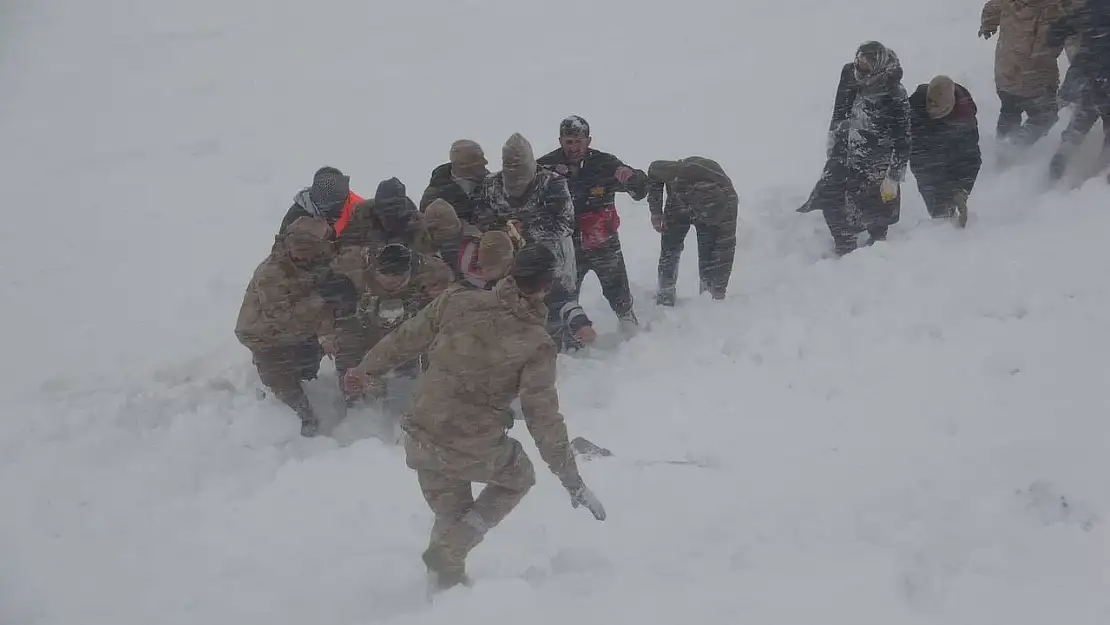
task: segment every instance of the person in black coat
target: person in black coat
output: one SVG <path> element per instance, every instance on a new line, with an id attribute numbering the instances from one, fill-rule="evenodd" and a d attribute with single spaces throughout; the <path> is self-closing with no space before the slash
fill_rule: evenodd
<path id="1" fill-rule="evenodd" d="M 454 208 L 457 218 L 463 222 L 473 224 L 475 211 L 483 182 L 490 173 L 487 167 L 488 162 L 480 145 L 472 140 L 462 139 L 454 142 L 449 150 L 449 162 L 440 165 L 433 169 L 428 185 L 422 196 L 418 206 L 419 210 L 423 213 L 435 199 L 443 199 Z"/>
<path id="2" fill-rule="evenodd" d="M 291 224 L 300 217 L 323 217 L 337 234 L 342 231 L 354 204 L 363 199 L 350 191 L 350 177 L 344 174 L 338 168 L 323 166 L 315 172 L 312 185 L 301 190 L 295 195 L 293 204 L 288 210 L 279 227 L 278 235 L 283 235 Z"/>
<path id="3" fill-rule="evenodd" d="M 927 84 L 921 84 L 910 98 L 911 118 L 911 146 L 910 167 L 930 215 L 935 218 L 957 217 L 961 228 L 967 224 L 967 200 L 975 183 L 982 164 L 977 119 L 977 107 L 969 91 L 946 76 L 940 74 Z"/>
<path id="4" fill-rule="evenodd" d="M 1055 21 L 1049 29 L 1049 45 L 1062 45 L 1070 37 L 1078 37 L 1079 46 L 1069 69 L 1066 82 L 1071 84 L 1069 98 L 1075 105 L 1074 113 L 1067 127 L 1062 134 L 1062 143 L 1050 162 L 1049 173 L 1054 180 L 1062 177 L 1069 161 L 1099 118 L 1103 120 L 1104 138 L 1099 163 L 1100 169 L 1110 164 L 1110 0 L 1088 0 L 1083 5 Z"/>
<path id="5" fill-rule="evenodd" d="M 576 222 L 573 240 L 576 254 L 577 282 L 579 290 L 587 273 L 593 271 L 597 276 L 604 295 L 617 316 L 623 330 L 630 331 L 639 324 L 633 310 L 633 299 L 618 232 L 620 221 L 615 205 L 615 193 L 626 192 L 635 202 L 644 199 L 648 191 L 648 181 L 646 172 L 629 167 L 614 155 L 591 148 L 590 126 L 581 116 L 573 115 L 561 121 L 559 131 L 560 148 L 537 159 L 537 165 L 554 171 L 567 179 L 574 208 Z"/>
<path id="6" fill-rule="evenodd" d="M 827 161 L 821 177 L 806 202 L 797 212 L 822 211 L 833 239 L 836 253 L 843 256 L 857 248 L 857 234 L 865 230 L 870 234 L 869 244 L 886 238 L 889 226 L 898 222 L 900 210 L 899 187 L 904 178 L 910 154 L 909 102 L 902 83 L 903 71 L 894 51 L 875 41 L 869 41 L 858 47 L 854 62 L 843 67 L 835 98 L 827 145 Z"/>

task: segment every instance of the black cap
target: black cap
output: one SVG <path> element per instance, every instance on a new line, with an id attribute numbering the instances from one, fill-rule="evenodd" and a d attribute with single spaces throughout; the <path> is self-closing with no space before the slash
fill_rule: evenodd
<path id="1" fill-rule="evenodd" d="M 402 198 L 406 197 L 407 193 L 405 185 L 396 177 L 392 177 L 379 183 L 374 197 L 375 201 L 380 202 L 389 199 Z"/>
<path id="2" fill-rule="evenodd" d="M 560 137 L 574 137 L 579 136 L 586 137 L 590 137 L 590 127 L 587 121 L 582 117 L 575 115 L 571 115 L 560 122 Z"/>
<path id="3" fill-rule="evenodd" d="M 512 276 L 519 278 L 537 278 L 549 274 L 553 277 L 557 264 L 557 260 L 553 252 L 544 245 L 534 243 L 523 246 L 516 255 L 510 272 Z"/>
<path id="4" fill-rule="evenodd" d="M 393 243 L 385 246 L 379 251 L 375 259 L 375 268 L 379 273 L 389 276 L 395 276 L 402 275 L 410 270 L 412 254 L 410 249 L 403 244 Z"/>

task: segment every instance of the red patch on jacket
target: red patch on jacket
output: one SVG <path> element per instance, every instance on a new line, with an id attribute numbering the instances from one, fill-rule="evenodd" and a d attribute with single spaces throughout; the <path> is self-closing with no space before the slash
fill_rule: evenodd
<path id="1" fill-rule="evenodd" d="M 599 247 L 607 242 L 619 229 L 620 221 L 619 215 L 614 205 L 610 204 L 601 210 L 582 214 L 578 218 L 578 227 L 581 238 L 582 249 L 587 250 Z"/>

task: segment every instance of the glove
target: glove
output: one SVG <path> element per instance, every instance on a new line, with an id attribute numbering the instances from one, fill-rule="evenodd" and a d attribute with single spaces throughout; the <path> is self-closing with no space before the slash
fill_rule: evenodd
<path id="1" fill-rule="evenodd" d="M 994 35 L 995 31 L 986 27 L 982 27 L 979 32 L 979 37 L 984 38 L 982 39 L 988 40 Z"/>
<path id="2" fill-rule="evenodd" d="M 374 376 L 364 375 L 360 374 L 356 369 L 352 368 L 346 371 L 342 379 L 342 389 L 349 394 L 379 394 L 384 388 L 384 384 L 383 380 Z"/>
<path id="3" fill-rule="evenodd" d="M 899 189 L 899 183 L 891 178 L 887 177 L 882 182 L 880 186 L 880 196 L 884 202 L 890 202 L 898 197 Z"/>
<path id="4" fill-rule="evenodd" d="M 662 233 L 664 229 L 664 216 L 661 214 L 651 214 L 651 223 L 654 230 L 658 233 Z"/>
<path id="5" fill-rule="evenodd" d="M 605 509 L 601 503 L 587 486 L 583 483 L 576 487 L 568 490 L 570 494 L 572 506 L 576 508 L 583 506 L 589 510 L 597 520 L 602 521 L 606 519 Z"/>
<path id="6" fill-rule="evenodd" d="M 591 344 L 595 342 L 597 338 L 597 333 L 591 325 L 585 325 L 573 333 L 577 340 L 584 344 Z"/>

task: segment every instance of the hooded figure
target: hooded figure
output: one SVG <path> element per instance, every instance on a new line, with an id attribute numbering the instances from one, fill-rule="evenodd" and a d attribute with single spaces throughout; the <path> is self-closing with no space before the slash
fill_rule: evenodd
<path id="1" fill-rule="evenodd" d="M 550 309 L 549 330 L 562 348 L 573 349 L 593 340 L 592 323 L 577 303 L 577 271 L 573 237 L 575 226 L 575 213 L 566 179 L 553 171 L 537 167 L 531 144 L 520 133 L 514 133 L 505 143 L 502 150 L 503 170 L 486 177 L 475 216 L 475 224 L 481 230 L 517 228 L 525 243 L 538 243 L 550 250 L 556 258 L 557 283 L 548 297 Z"/>
<path id="2" fill-rule="evenodd" d="M 319 291 L 319 286 L 332 258 L 331 229 L 322 218 L 301 217 L 295 220 L 277 239 L 270 254 L 257 268 L 246 290 L 235 328 L 237 339 L 251 351 L 261 381 L 276 397 L 295 411 L 302 421 L 302 435 L 314 436 L 318 425 L 318 420 L 304 392 L 301 380 L 315 379 L 323 353 L 318 337 L 333 335 L 334 313 Z"/>
<path id="3" fill-rule="evenodd" d="M 293 203 L 279 227 L 279 234 L 284 233 L 288 226 L 299 217 L 322 217 L 336 234 L 340 234 L 346 226 L 354 205 L 363 199 L 351 191 L 349 186 L 350 178 L 334 167 L 326 166 L 320 168 L 314 175 L 312 185 L 303 189 L 296 194 Z"/>
<path id="4" fill-rule="evenodd" d="M 903 72 L 896 54 L 879 42 L 871 41 L 859 46 L 854 61 L 843 67 L 834 102 L 827 143 L 827 161 L 821 177 L 810 196 L 799 212 L 822 210 L 833 238 L 837 254 L 842 255 L 856 248 L 856 235 L 865 229 L 870 235 L 870 242 L 885 239 L 888 228 L 899 220 L 899 186 L 904 177 L 910 154 L 910 119 L 908 97 L 901 83 Z"/>
<path id="5" fill-rule="evenodd" d="M 449 161 L 433 169 L 428 185 L 420 201 L 419 209 L 424 212 L 435 199 L 443 199 L 454 207 L 458 218 L 465 222 L 472 223 L 476 203 L 485 177 L 489 175 L 488 164 L 481 146 L 472 140 L 461 139 L 453 143 L 449 151 Z"/>
<path id="6" fill-rule="evenodd" d="M 920 85 L 910 99 L 911 113 L 911 150 L 910 167 L 930 215 L 935 218 L 957 217 L 960 226 L 966 226 L 968 216 L 967 201 L 976 181 L 981 165 L 981 155 L 976 114 L 977 107 L 969 91 L 947 76 L 938 75 L 927 84 Z"/>

